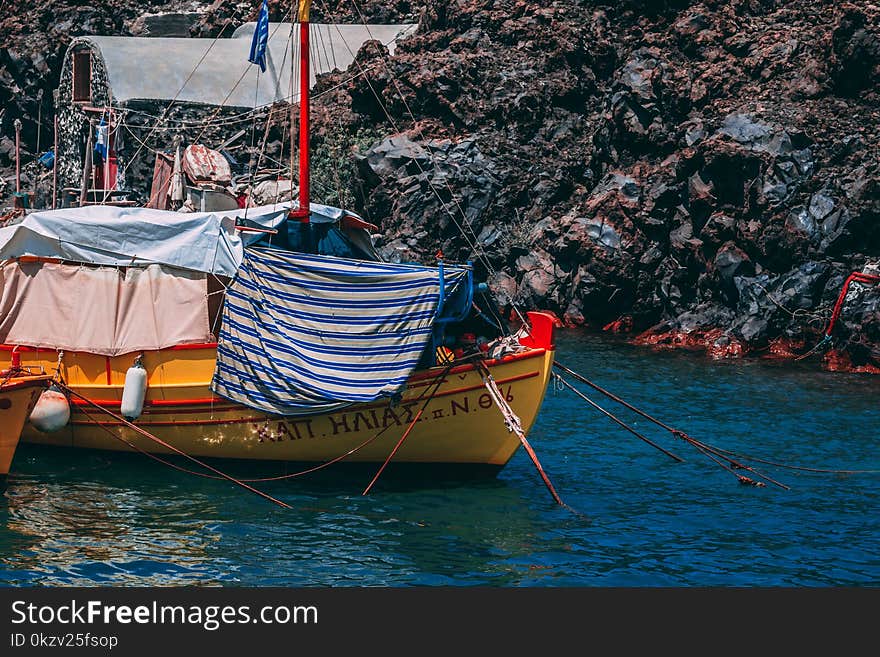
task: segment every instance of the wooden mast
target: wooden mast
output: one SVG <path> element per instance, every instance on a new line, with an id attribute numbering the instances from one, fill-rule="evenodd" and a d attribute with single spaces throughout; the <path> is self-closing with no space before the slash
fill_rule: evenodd
<path id="1" fill-rule="evenodd" d="M 303 224 L 308 224 L 310 220 L 309 205 L 310 201 L 309 178 L 309 98 L 310 76 L 309 49 L 309 13 L 311 0 L 299 0 L 299 8 L 298 15 L 300 26 L 300 111 L 299 134 L 299 192 L 298 207 L 290 212 L 290 217 L 299 221 Z"/>

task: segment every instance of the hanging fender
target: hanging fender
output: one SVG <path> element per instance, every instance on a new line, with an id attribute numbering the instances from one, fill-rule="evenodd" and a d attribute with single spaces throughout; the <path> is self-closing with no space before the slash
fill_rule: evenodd
<path id="1" fill-rule="evenodd" d="M 59 430 L 68 424 L 71 415 L 69 401 L 60 388 L 53 384 L 41 394 L 29 417 L 30 424 L 43 433 L 51 433 Z"/>
<path id="2" fill-rule="evenodd" d="M 142 363 L 142 354 L 136 358 L 134 364 L 126 371 L 120 410 L 120 414 L 128 420 L 132 421 L 138 418 L 142 414 L 147 386 L 147 372 Z"/>

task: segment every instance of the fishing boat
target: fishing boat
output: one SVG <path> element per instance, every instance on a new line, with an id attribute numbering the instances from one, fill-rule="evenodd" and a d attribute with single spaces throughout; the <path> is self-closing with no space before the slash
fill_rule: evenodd
<path id="1" fill-rule="evenodd" d="M 415 371 L 407 380 L 396 406 L 387 401 L 353 404 L 337 412 L 298 416 L 282 416 L 269 414 L 213 394 L 210 385 L 216 362 L 216 344 L 180 345 L 143 354 L 142 363 L 148 376 L 143 412 L 136 424 L 191 455 L 207 457 L 312 462 L 326 461 L 350 452 L 349 461 L 382 462 L 418 411 L 427 386 L 439 383 L 412 433 L 395 458 L 405 462 L 505 465 L 521 443 L 517 436 L 506 429 L 474 364 L 468 363 L 452 367 L 438 366 Z M 531 313 L 532 335 L 521 352 L 484 362 L 528 432 L 538 413 L 548 383 L 553 354 L 551 317 Z M 110 450 L 130 450 L 112 435 L 117 432 L 147 451 L 166 452 L 135 434 L 120 421 L 101 416 L 83 399 L 73 398 L 71 422 L 53 433 L 43 433 L 30 424 L 24 432 L 24 442 Z M 132 363 L 132 355 L 110 357 L 80 352 L 65 352 L 62 369 L 67 384 L 76 392 L 106 408 L 120 412 L 126 371 Z M 51 370 L 56 366 L 56 353 L 47 349 L 22 349 L 22 359 L 26 364 Z M 358 451 L 357 447 L 385 428 L 390 430 Z M 11 348 L 5 345 L 0 360 L 8 357 Z"/>
<path id="2" fill-rule="evenodd" d="M 43 391 L 47 389 L 51 381 L 51 376 L 6 373 L 0 380 L 0 486 L 4 483 L 9 471 L 25 423 Z"/>
<path id="3" fill-rule="evenodd" d="M 50 372 L 66 392 L 70 421 L 25 427 L 25 442 L 92 449 L 184 453 L 189 456 L 313 463 L 338 461 L 466 464 L 502 468 L 525 439 L 537 416 L 551 376 L 554 354 L 554 319 L 546 313 L 528 312 L 516 332 L 509 331 L 470 263 L 397 264 L 379 261 L 368 236 L 372 226 L 355 213 L 309 202 L 308 0 L 302 0 L 299 10 L 301 67 L 298 200 L 285 204 L 217 212 L 183 213 L 145 208 L 94 206 L 33 212 L 16 225 L 0 229 L 0 368 L 19 358 L 22 366 Z"/>
<path id="4" fill-rule="evenodd" d="M 533 425 L 547 387 L 553 363 L 553 317 L 543 313 L 528 313 L 529 324 L 515 335 L 498 335 L 481 347 L 463 331 L 477 319 L 472 316 L 476 286 L 471 267 L 403 265 L 245 246 L 230 217 L 145 210 L 149 221 L 133 209 L 79 208 L 32 213 L 21 224 L 1 230 L 0 367 L 8 367 L 15 357 L 23 367 L 52 373 L 72 391 L 69 423 L 47 433 L 30 424 L 23 434 L 26 442 L 100 449 L 131 449 L 118 435 L 146 450 L 155 450 L 126 425 L 129 420 L 187 453 L 198 456 L 290 461 L 323 461 L 351 452 L 350 461 L 381 461 L 421 410 L 409 439 L 396 456 L 400 461 L 505 465 L 521 441 L 506 428 L 484 379 L 487 371 L 526 431 Z M 232 274 L 222 308 L 208 310 L 214 295 L 206 282 Z M 132 381 L 141 382 L 133 408 L 125 398 Z M 208 327 L 221 324 L 215 341 Z M 273 209 L 274 216 L 287 217 L 287 209 Z M 149 228 L 155 237 L 135 239 Z M 112 410 L 118 417 L 110 417 L 95 408 Z M 381 437 L 357 448 L 380 431 Z M 339 222 L 314 225 L 335 228 Z"/>

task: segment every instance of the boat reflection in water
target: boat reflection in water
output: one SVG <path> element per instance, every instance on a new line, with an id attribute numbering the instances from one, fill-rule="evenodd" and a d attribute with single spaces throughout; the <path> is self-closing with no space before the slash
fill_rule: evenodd
<path id="1" fill-rule="evenodd" d="M 47 376 L 32 376 L 16 367 L 11 367 L 0 372 L 0 490 L 4 485 L 26 421 L 42 393 L 48 386 L 51 379 Z"/>
<path id="2" fill-rule="evenodd" d="M 406 466 L 395 467 L 383 481 L 383 495 L 365 497 L 351 493 L 352 476 L 369 479 L 369 469 L 354 466 L 299 482 L 287 482 L 268 488 L 294 508 L 286 512 L 231 492 L 223 483 L 160 470 L 138 457 L 24 446 L 0 513 L 0 580 L 17 585 L 210 585 L 260 582 L 261 586 L 363 585 L 406 584 L 415 573 L 430 573 L 428 582 L 435 584 L 466 583 L 471 576 L 514 584 L 523 573 L 508 560 L 526 559 L 539 541 L 536 512 L 527 493 L 503 480 L 463 479 L 451 474 L 431 489 Z M 268 469 L 240 463 L 235 474 L 257 476 Z M 418 489 L 419 505 L 409 504 L 413 489 Z M 490 508 L 482 501 L 487 494 L 493 500 Z"/>
<path id="3" fill-rule="evenodd" d="M 133 469 L 125 464 L 110 463 L 106 458 L 77 456 L 72 465 L 66 449 L 53 458 L 42 449 L 24 448 L 16 462 L 19 466 L 9 479 L 5 503 L 0 505 L 0 554 L 4 554 L 0 568 L 0 579 L 12 584 L 71 585 L 145 585 L 219 583 L 218 577 L 205 572 L 203 564 L 216 558 L 207 556 L 207 547 L 220 539 L 210 526 L 222 515 L 215 502 L 197 490 L 160 480 L 146 467 L 136 475 L 140 483 L 133 487 Z M 222 560 L 213 566 L 222 571 Z"/>

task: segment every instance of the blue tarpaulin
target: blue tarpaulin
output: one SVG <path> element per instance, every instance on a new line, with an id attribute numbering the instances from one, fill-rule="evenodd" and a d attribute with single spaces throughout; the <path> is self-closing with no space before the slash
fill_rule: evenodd
<path id="1" fill-rule="evenodd" d="M 248 248 L 238 274 L 226 294 L 212 390 L 223 397 L 266 412 L 281 415 L 298 415 L 331 411 L 352 404 L 391 396 L 403 387 L 430 341 L 441 292 L 441 273 L 438 267 L 372 262 L 267 249 Z M 447 294 L 466 279 L 465 267 L 445 267 L 443 286 Z"/>

